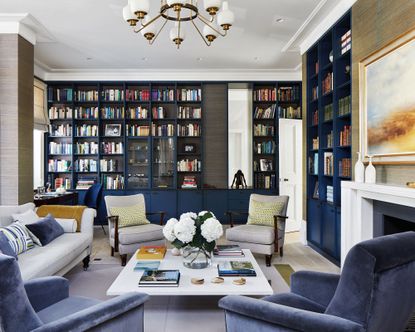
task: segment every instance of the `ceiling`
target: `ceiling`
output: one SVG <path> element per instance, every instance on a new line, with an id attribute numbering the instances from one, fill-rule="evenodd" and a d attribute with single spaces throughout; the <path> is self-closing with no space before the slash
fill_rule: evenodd
<path id="1" fill-rule="evenodd" d="M 38 34 L 35 49 L 35 62 L 48 71 L 67 70 L 98 70 L 102 69 L 121 70 L 135 69 L 188 70 L 230 69 L 241 70 L 277 70 L 298 71 L 301 63 L 299 45 L 307 33 L 323 21 L 339 1 L 332 0 L 229 0 L 230 9 L 235 13 L 235 22 L 227 37 L 217 39 L 210 48 L 206 46 L 191 26 L 186 27 L 187 37 L 179 51 L 168 38 L 169 27 L 164 30 L 154 45 L 150 46 L 140 34 L 134 34 L 122 18 L 122 9 L 128 0 L 0 0 L 0 16 L 4 14 L 28 14 L 22 22 L 32 27 Z M 157 13 L 159 0 L 151 0 L 151 13 Z M 280 18 L 284 19 L 280 24 L 276 21 Z"/>

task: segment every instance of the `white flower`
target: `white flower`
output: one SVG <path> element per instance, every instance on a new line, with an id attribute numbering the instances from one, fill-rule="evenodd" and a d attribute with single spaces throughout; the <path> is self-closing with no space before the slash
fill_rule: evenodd
<path id="1" fill-rule="evenodd" d="M 170 242 L 172 242 L 176 240 L 176 237 L 174 233 L 174 227 L 178 222 L 178 220 L 174 218 L 170 218 L 172 219 L 169 219 L 163 229 L 163 234 L 166 239 Z"/>
<path id="2" fill-rule="evenodd" d="M 214 218 L 208 218 L 201 226 L 201 233 L 203 237 L 208 241 L 206 242 L 211 242 L 218 239 L 222 236 L 223 232 L 223 230 L 222 226 L 218 220 Z"/>
<path id="3" fill-rule="evenodd" d="M 184 243 L 188 243 L 192 241 L 194 236 L 196 232 L 196 228 L 194 220 L 190 217 L 181 218 L 180 221 L 174 225 L 174 234 L 178 240 L 179 240 Z"/>
<path id="4" fill-rule="evenodd" d="M 179 220 L 186 219 L 184 218 L 189 218 L 196 219 L 197 218 L 197 214 L 193 212 L 186 212 L 188 213 L 184 213 L 181 215 Z"/>
<path id="5" fill-rule="evenodd" d="M 199 217 L 203 217 L 205 214 L 210 213 L 214 219 L 215 218 L 216 218 L 214 214 L 212 213 L 214 212 L 208 211 L 201 211 L 198 215 Z"/>

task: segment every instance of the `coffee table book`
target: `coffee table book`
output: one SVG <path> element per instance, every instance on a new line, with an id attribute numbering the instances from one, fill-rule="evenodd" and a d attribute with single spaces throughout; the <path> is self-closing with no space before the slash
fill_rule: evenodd
<path id="1" fill-rule="evenodd" d="M 166 247 L 164 246 L 144 246 L 139 249 L 139 250 L 136 255 L 137 260 L 143 260 L 147 259 L 154 260 L 162 260 L 164 257 L 166 253 Z"/>
<path id="2" fill-rule="evenodd" d="M 158 269 L 160 265 L 160 261 L 156 260 L 158 261 L 138 261 L 135 266 L 134 269 L 136 271 L 143 271 L 152 270 L 156 270 Z"/>
<path id="3" fill-rule="evenodd" d="M 247 261 L 226 261 L 218 264 L 218 273 L 220 277 L 237 277 L 235 276 L 244 277 L 256 277 L 256 272 L 251 262 Z"/>
<path id="4" fill-rule="evenodd" d="M 217 246 L 214 250 L 213 254 L 216 256 L 222 256 L 220 257 L 229 256 L 242 256 L 244 255 L 239 245 L 217 245 Z"/>
<path id="5" fill-rule="evenodd" d="M 178 287 L 180 278 L 180 270 L 145 270 L 139 282 L 139 287 L 160 287 L 158 286 L 167 287 Z"/>

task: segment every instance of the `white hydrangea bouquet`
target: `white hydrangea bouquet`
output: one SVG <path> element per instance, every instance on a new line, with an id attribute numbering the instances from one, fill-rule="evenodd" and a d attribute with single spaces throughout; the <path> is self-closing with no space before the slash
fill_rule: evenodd
<path id="1" fill-rule="evenodd" d="M 213 213 L 209 211 L 203 211 L 198 214 L 191 212 L 185 213 L 181 215 L 179 220 L 173 218 L 168 220 L 163 230 L 164 236 L 174 247 L 183 251 L 183 262 L 186 267 L 193 268 L 204 268 L 210 265 L 211 261 L 211 254 L 216 245 L 216 240 L 222 236 L 223 232 L 222 226 Z"/>

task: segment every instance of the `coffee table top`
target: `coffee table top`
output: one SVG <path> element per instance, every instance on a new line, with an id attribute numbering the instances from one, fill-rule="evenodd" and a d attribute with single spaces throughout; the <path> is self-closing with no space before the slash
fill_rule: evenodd
<path id="1" fill-rule="evenodd" d="M 183 258 L 180 256 L 173 256 L 170 249 L 168 250 L 158 269 L 179 269 L 181 274 L 179 287 L 139 287 L 138 283 L 143 273 L 142 271 L 133 271 L 137 261 L 135 253 L 107 291 L 107 296 L 113 296 L 120 295 L 131 292 L 141 292 L 156 296 L 209 296 L 242 295 L 262 296 L 274 294 L 272 289 L 250 250 L 243 249 L 245 257 L 229 257 L 221 258 L 213 257 L 211 266 L 207 268 L 198 270 L 186 268 L 182 262 Z M 217 265 L 219 261 L 249 261 L 252 263 L 257 275 L 256 277 L 246 277 L 246 285 L 235 285 L 231 282 L 238 277 L 225 277 L 225 282 L 222 284 L 215 284 L 211 283 L 211 279 L 218 276 Z M 202 278 L 206 281 L 201 285 L 196 285 L 191 283 L 191 278 Z"/>

